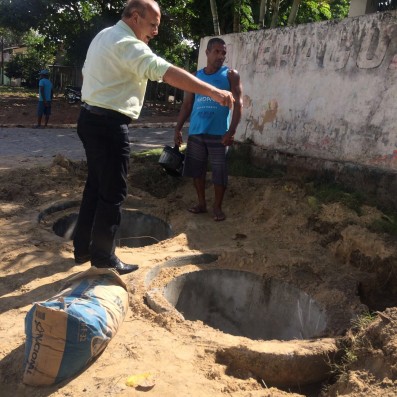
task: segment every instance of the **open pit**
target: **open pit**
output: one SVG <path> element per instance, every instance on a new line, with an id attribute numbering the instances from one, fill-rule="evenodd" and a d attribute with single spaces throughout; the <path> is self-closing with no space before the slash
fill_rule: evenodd
<path id="1" fill-rule="evenodd" d="M 162 263 L 146 272 L 144 279 L 146 304 L 158 314 L 167 313 L 184 322 L 201 323 L 211 328 L 217 345 L 216 361 L 232 369 L 244 368 L 269 385 L 285 388 L 318 384 L 329 378 L 331 365 L 338 355 L 339 330 L 334 327 L 335 323 L 341 326 L 340 319 L 335 322 L 333 317 L 341 318 L 339 304 L 333 305 L 316 299 L 316 294 L 299 287 L 299 283 L 287 282 L 273 275 L 268 277 L 249 271 L 238 270 L 233 266 L 227 268 L 219 264 L 219 254 L 204 253 L 199 255 L 189 255 Z M 173 236 L 172 226 L 166 221 L 133 208 L 123 209 L 122 220 L 116 239 L 118 247 L 137 248 L 157 244 Z M 43 220 L 51 214 L 53 221 L 52 230 L 56 235 L 68 240 L 72 240 L 77 220 L 76 201 L 51 206 L 40 213 L 39 219 Z M 172 277 L 162 278 L 163 269 L 176 270 Z M 345 328 L 354 315 L 353 311 L 350 318 L 345 316 Z M 228 343 L 223 342 L 226 333 Z M 330 287 L 322 285 L 323 290 Z"/>
<path id="2" fill-rule="evenodd" d="M 198 353 L 192 361 L 201 369 L 201 362 L 213 369 L 207 381 L 240 384 L 244 387 L 273 386 L 286 391 L 296 391 L 307 396 L 316 396 L 330 377 L 342 353 L 340 342 L 353 321 L 368 309 L 365 305 L 375 301 L 381 310 L 385 300 L 379 301 L 380 282 L 390 280 L 370 271 L 380 265 L 386 271 L 391 255 L 363 225 L 367 218 L 376 216 L 375 211 L 359 217 L 339 206 L 329 205 L 312 217 L 314 209 L 301 203 L 296 210 L 291 203 L 300 203 L 302 194 L 297 186 L 289 183 L 274 185 L 252 180 L 246 181 L 242 188 L 233 178 L 225 210 L 229 218 L 222 224 L 213 222 L 210 213 L 197 216 L 186 213 L 187 204 L 178 191 L 163 202 L 164 210 L 159 210 L 157 201 L 142 195 L 132 197 L 123 212 L 123 221 L 117 243 L 118 254 L 124 259 L 140 263 L 140 270 L 129 279 L 134 285 L 131 295 L 131 321 L 124 324 L 123 340 L 137 343 L 138 322 L 147 315 L 150 332 L 142 336 L 142 350 L 137 365 L 149 360 L 148 351 L 158 352 L 151 365 L 156 366 L 159 354 L 167 354 L 167 363 L 175 348 L 178 357 L 185 354 L 183 346 L 189 346 Z M 58 259 L 60 243 L 64 258 L 72 256 L 70 244 L 77 216 L 78 202 L 69 202 L 48 207 L 39 213 L 40 224 L 54 236 L 54 253 Z M 247 379 L 255 383 L 248 386 Z M 383 257 L 374 256 L 383 252 Z"/>
<path id="3" fill-rule="evenodd" d="M 137 247 L 143 247 L 148 245 L 152 245 L 171 237 L 173 233 L 170 225 L 157 217 L 142 212 L 134 209 L 123 209 L 121 223 L 118 231 L 116 235 L 116 245 L 132 248 Z M 72 240 L 73 238 L 78 216 L 78 212 L 71 212 L 66 215 L 60 215 L 53 223 L 52 229 L 55 234 L 68 240 Z M 70 206 L 66 203 L 62 206 L 49 207 L 39 215 L 39 219 L 43 219 L 48 214 L 52 214 L 58 212 L 60 207 L 63 210 L 73 207 L 76 202 L 72 202 Z"/>
<path id="4" fill-rule="evenodd" d="M 214 269 L 188 273 L 177 277 L 167 284 L 164 290 L 164 297 L 182 314 L 185 319 L 193 321 L 199 320 L 206 324 L 223 332 L 256 340 L 269 340 L 276 339 L 281 340 L 304 339 L 317 337 L 323 333 L 327 325 L 327 314 L 310 296 L 291 285 L 275 279 L 265 280 L 259 276 L 248 272 L 223 269 Z"/>

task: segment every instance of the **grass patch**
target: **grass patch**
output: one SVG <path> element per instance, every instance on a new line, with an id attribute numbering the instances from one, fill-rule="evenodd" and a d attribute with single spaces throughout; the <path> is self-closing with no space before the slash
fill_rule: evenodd
<path id="1" fill-rule="evenodd" d="M 146 151 L 131 153 L 132 165 L 130 168 L 130 179 L 132 185 L 147 192 L 157 198 L 164 198 L 178 187 L 183 182 L 183 178 L 170 176 L 165 171 L 158 161 L 163 149 L 159 148 L 160 149 L 153 149 Z"/>
<path id="2" fill-rule="evenodd" d="M 0 96 L 12 97 L 27 98 L 33 98 L 37 97 L 38 93 L 38 89 L 30 89 L 23 87 L 0 86 Z"/>
<path id="3" fill-rule="evenodd" d="M 352 331 L 357 334 L 365 330 L 372 321 L 376 318 L 376 314 L 367 311 L 362 314 L 352 321 Z M 356 343 L 356 345 L 358 344 L 360 343 Z M 357 340 L 360 341 L 360 339 Z"/>
<path id="4" fill-rule="evenodd" d="M 397 214 L 395 211 L 394 213 L 384 214 L 382 215 L 381 219 L 376 220 L 370 225 L 369 229 L 372 231 L 376 232 L 385 233 L 393 236 L 397 236 Z"/>
<path id="5" fill-rule="evenodd" d="M 162 148 L 157 148 L 159 149 L 153 149 L 145 151 L 131 153 L 131 158 L 135 161 L 141 163 L 157 163 L 161 154 L 163 150 Z"/>
<path id="6" fill-rule="evenodd" d="M 320 204 L 325 204 L 334 202 L 338 202 L 356 212 L 360 217 L 363 213 L 362 206 L 365 204 L 373 206 L 379 209 L 375 201 L 372 197 L 361 192 L 352 190 L 341 184 L 337 184 L 330 179 L 323 178 L 319 180 L 312 181 L 306 184 L 306 191 L 308 195 L 308 199 L 309 205 L 316 209 L 320 209 Z M 377 219 L 367 226 L 367 227 L 371 232 L 387 234 L 391 236 L 397 236 L 397 211 L 390 211 L 392 212 L 383 213 L 380 219 Z"/>
<path id="7" fill-rule="evenodd" d="M 352 365 L 359 359 L 359 355 L 366 349 L 373 349 L 369 340 L 366 335 L 366 330 L 372 321 L 377 317 L 374 313 L 366 312 L 351 321 L 351 326 L 346 337 L 342 343 L 342 356 L 338 363 L 330 363 L 332 373 L 340 378 L 348 377 L 348 372 Z"/>
<path id="8" fill-rule="evenodd" d="M 227 155 L 227 160 L 229 175 L 238 177 L 257 178 L 283 177 L 284 173 L 280 169 L 276 168 L 261 168 L 256 166 L 251 163 L 250 156 L 250 148 L 243 146 L 236 149 L 231 146 Z"/>
<path id="9" fill-rule="evenodd" d="M 227 155 L 227 162 L 229 171 L 229 175 L 253 178 L 264 178 L 282 176 L 284 175 L 281 171 L 273 169 L 267 169 L 256 167 L 250 163 L 249 148 L 241 148 L 237 149 L 231 148 Z M 141 163 L 157 163 L 161 154 L 164 149 L 160 148 L 131 154 L 134 161 Z M 211 167 L 209 163 L 208 168 L 211 172 Z M 184 149 L 182 149 L 180 153 L 184 153 Z"/>
<path id="10" fill-rule="evenodd" d="M 311 196 L 315 197 L 319 202 L 323 203 L 327 203 L 338 202 L 355 211 L 358 215 L 362 215 L 362 206 L 365 202 L 365 198 L 363 194 L 359 192 L 349 189 L 342 185 L 332 182 L 328 182 L 318 181 L 316 182 L 311 182 L 306 185 L 307 189 L 307 193 Z"/>
<path id="11" fill-rule="evenodd" d="M 185 178 L 173 177 L 167 174 L 164 170 L 158 163 L 163 148 L 158 148 L 145 151 L 131 153 L 132 164 L 131 169 L 131 179 L 133 185 L 146 191 L 156 197 L 164 197 L 176 188 L 179 184 L 183 183 Z M 227 157 L 229 175 L 233 176 L 253 178 L 266 178 L 270 177 L 283 176 L 283 174 L 277 170 L 269 169 L 263 169 L 255 166 L 250 163 L 249 154 L 249 149 L 242 148 L 237 150 L 233 149 L 229 150 Z M 183 153 L 184 149 L 180 151 Z M 210 164 L 209 171 L 211 171 Z"/>

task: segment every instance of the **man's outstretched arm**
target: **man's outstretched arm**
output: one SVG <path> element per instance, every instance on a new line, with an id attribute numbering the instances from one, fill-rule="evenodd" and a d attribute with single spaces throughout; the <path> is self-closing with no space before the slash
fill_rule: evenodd
<path id="1" fill-rule="evenodd" d="M 200 80 L 185 70 L 175 66 L 170 66 L 166 72 L 163 77 L 163 81 L 170 85 L 188 92 L 201 94 L 210 97 L 217 102 L 223 106 L 228 106 L 230 109 L 233 105 L 234 101 L 233 94 L 229 91 L 217 89 L 217 88 Z"/>

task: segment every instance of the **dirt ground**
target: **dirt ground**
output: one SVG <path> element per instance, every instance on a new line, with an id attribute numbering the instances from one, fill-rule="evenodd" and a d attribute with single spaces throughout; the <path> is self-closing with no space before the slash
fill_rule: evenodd
<path id="1" fill-rule="evenodd" d="M 37 123 L 37 98 L 16 96 L 9 94 L 0 96 L 0 126 L 19 127 L 34 127 Z M 52 128 L 68 126 L 76 124 L 80 108 L 80 102 L 73 104 L 68 104 L 61 94 L 54 97 L 52 105 L 52 113 L 50 117 L 48 127 Z M 177 112 L 170 103 L 169 109 L 154 109 L 147 107 L 143 108 L 140 119 L 132 122 L 131 124 L 147 122 L 174 122 Z M 44 118 L 42 123 L 44 126 Z"/>
<path id="2" fill-rule="evenodd" d="M 140 264 L 139 271 L 121 277 L 129 287 L 130 308 L 117 333 L 102 354 L 78 376 L 53 386 L 33 387 L 22 384 L 25 339 L 24 320 L 33 303 L 49 299 L 58 292 L 66 278 L 89 268 L 89 264 L 75 265 L 71 242 L 52 231 L 55 220 L 79 209 L 77 205 L 51 213 L 48 208 L 65 208 L 62 204 L 80 200 L 85 178 L 85 164 L 58 157 L 49 165 L 0 171 L 0 259 L 0 362 L 1 396 L 74 396 L 130 396 L 183 397 L 233 396 L 238 397 L 325 396 L 397 396 L 397 251 L 395 238 L 373 231 L 370 226 L 385 215 L 374 207 L 363 206 L 361 215 L 339 203 L 321 204 L 308 194 L 305 182 L 285 176 L 261 179 L 232 177 L 223 203 L 227 219 L 223 222 L 214 222 L 211 212 L 195 215 L 185 210 L 196 202 L 191 182 L 168 176 L 158 165 L 142 161 L 132 161 L 128 197 L 124 207 L 158 217 L 172 225 L 173 236 L 156 244 L 135 248 L 118 245 L 116 252 L 123 261 Z M 333 338 L 339 350 L 335 362 L 331 358 L 328 379 L 309 386 L 293 384 L 276 388 L 255 373 L 254 362 L 243 354 L 253 343 L 248 337 L 228 335 L 200 321 L 187 321 L 172 312 L 157 312 L 147 305 L 148 290 L 165 285 L 178 274 L 207 269 L 230 269 L 249 272 L 266 280 L 276 279 L 287 283 L 310 295 L 328 315 L 328 328 L 321 337 Z M 14 100 L 1 103 L 0 124 L 27 125 L 34 123 L 35 101 Z M 52 125 L 75 123 L 79 106 L 54 102 Z M 151 390 L 126 386 L 128 376 L 149 373 L 156 379 Z M 295 347 L 291 359 L 291 376 L 294 370 L 294 356 L 309 355 L 298 341 L 292 341 Z M 218 259 L 208 264 L 198 264 L 191 258 L 209 253 Z M 275 357 L 285 351 L 286 342 L 273 341 Z M 207 190 L 209 209 L 213 198 L 212 186 L 208 183 Z M 224 359 L 232 347 L 237 351 L 233 358 Z M 155 115 L 146 112 L 152 122 Z M 171 121 L 173 117 L 160 115 Z"/>

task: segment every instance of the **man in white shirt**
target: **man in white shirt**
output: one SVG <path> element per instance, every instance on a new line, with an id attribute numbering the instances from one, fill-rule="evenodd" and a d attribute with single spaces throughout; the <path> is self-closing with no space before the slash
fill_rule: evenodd
<path id="1" fill-rule="evenodd" d="M 132 119 L 138 118 L 142 107 L 148 79 L 162 81 L 180 89 L 209 96 L 221 105 L 231 107 L 234 100 L 230 91 L 221 90 L 201 81 L 186 71 L 175 66 L 154 54 L 148 46 L 149 41 L 157 35 L 161 17 L 161 12 L 156 0 L 129 0 L 124 8 L 121 20 L 115 25 L 100 32 L 93 40 L 89 48 L 83 69 L 82 108 L 79 118 L 77 132 L 84 146 L 87 158 L 88 174 L 74 237 L 74 253 L 76 263 L 83 263 L 90 260 L 93 266 L 104 268 L 113 268 L 121 274 L 126 274 L 138 269 L 137 265 L 125 264 L 115 254 L 115 235 L 121 222 L 121 206 L 127 196 L 127 181 L 130 153 L 128 133 L 128 125 Z"/>

